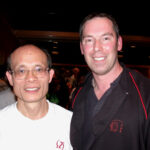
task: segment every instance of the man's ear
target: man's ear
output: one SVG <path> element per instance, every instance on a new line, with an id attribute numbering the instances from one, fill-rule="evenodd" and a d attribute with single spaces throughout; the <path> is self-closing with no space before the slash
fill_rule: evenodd
<path id="1" fill-rule="evenodd" d="M 13 86 L 12 74 L 11 73 L 7 71 L 6 74 L 6 76 L 8 80 L 10 85 Z"/>
<path id="2" fill-rule="evenodd" d="M 80 46 L 81 54 L 84 55 L 84 52 L 82 43 L 80 41 Z"/>
<path id="3" fill-rule="evenodd" d="M 50 79 L 49 77 L 49 84 L 51 82 L 54 74 L 54 69 L 50 69 L 49 74 Z"/>
<path id="4" fill-rule="evenodd" d="M 118 41 L 118 51 L 121 51 L 122 49 L 123 43 L 122 38 L 123 37 L 119 36 Z"/>

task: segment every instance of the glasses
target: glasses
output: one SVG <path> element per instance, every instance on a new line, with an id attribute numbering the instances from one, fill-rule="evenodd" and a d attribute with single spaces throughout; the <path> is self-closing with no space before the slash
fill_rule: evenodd
<path id="1" fill-rule="evenodd" d="M 25 79 L 25 78 L 30 71 L 32 72 L 32 75 L 33 73 L 36 77 L 41 78 L 45 76 L 46 74 L 47 73 L 48 73 L 50 69 L 49 68 L 39 67 L 40 66 L 36 67 L 31 70 L 25 69 L 27 68 L 21 68 L 14 70 L 8 71 L 12 74 L 13 74 L 16 79 L 21 80 Z"/>

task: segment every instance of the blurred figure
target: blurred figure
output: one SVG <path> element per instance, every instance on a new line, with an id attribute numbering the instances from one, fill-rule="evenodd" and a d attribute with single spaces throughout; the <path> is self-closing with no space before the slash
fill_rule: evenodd
<path id="1" fill-rule="evenodd" d="M 2 109 L 7 106 L 16 102 L 16 100 L 15 96 L 8 83 L 5 76 L 6 67 L 7 66 L 4 65 L 0 66 L 0 109 Z"/>
<path id="2" fill-rule="evenodd" d="M 73 72 L 70 78 L 70 83 L 71 81 L 72 88 L 76 87 L 78 83 L 78 79 L 80 74 L 80 69 L 76 67 L 72 69 L 72 73 Z"/>
<path id="3" fill-rule="evenodd" d="M 53 77 L 54 71 L 51 67 L 52 67 L 51 57 L 47 51 L 36 46 L 32 45 L 25 45 L 20 47 L 13 51 L 8 59 L 8 69 L 6 75 L 8 79 L 10 84 L 13 88 L 13 90 L 17 98 L 17 103 L 13 104 L 6 107 L 0 111 L 0 149 L 5 150 L 60 150 L 72 150 L 69 137 L 70 133 L 70 121 L 73 113 L 55 104 L 50 102 L 46 99 L 46 95 L 48 91 L 49 83 L 51 83 Z"/>
<path id="4" fill-rule="evenodd" d="M 50 84 L 49 89 L 48 96 L 49 94 L 49 100 L 52 102 L 56 103 L 61 106 L 68 109 L 67 105 L 69 100 L 69 92 L 68 88 L 66 84 L 66 79 L 67 81 L 68 76 L 66 76 L 66 70 L 65 68 L 61 68 L 57 69 L 55 67 L 55 77 L 53 78 L 53 82 Z"/>
<path id="5" fill-rule="evenodd" d="M 76 94 L 77 90 L 78 92 L 78 87 L 82 86 L 85 80 L 85 75 L 86 77 L 87 72 L 90 72 L 86 69 L 88 68 L 84 68 L 78 69 L 77 67 L 77 71 L 75 72 L 77 72 L 75 76 L 73 76 L 77 78 L 74 79 L 74 85 L 73 83 L 72 89 L 69 96 L 69 105 L 68 103 L 69 107 L 68 105 L 69 110 L 73 111 L 72 110 L 72 99 Z"/>
<path id="6" fill-rule="evenodd" d="M 5 80 L 0 79 L 0 109 L 1 109 L 7 106 L 16 102 L 16 99 L 14 94 L 9 86 Z"/>

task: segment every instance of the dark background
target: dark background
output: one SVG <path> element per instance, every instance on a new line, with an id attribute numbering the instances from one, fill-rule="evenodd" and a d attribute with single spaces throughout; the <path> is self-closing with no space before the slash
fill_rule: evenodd
<path id="1" fill-rule="evenodd" d="M 8 20 L 12 27 L 12 28 L 16 29 L 39 30 L 71 31 L 78 32 L 79 25 L 83 18 L 90 13 L 96 11 L 103 12 L 107 12 L 115 17 L 120 27 L 121 34 L 130 35 L 139 35 L 150 36 L 150 29 L 149 31 L 150 23 L 150 10 L 149 6 L 148 1 L 137 1 L 135 2 L 130 0 L 122 1 L 116 2 L 118 1 L 101 1 L 96 0 L 88 1 L 79 1 L 81 2 L 75 1 L 56 1 L 58 0 L 53 1 L 49 0 L 49 2 L 43 1 L 37 2 L 39 1 L 27 1 L 24 0 L 20 1 L 6 2 L 1 5 L 1 10 L 7 14 Z"/>
<path id="2" fill-rule="evenodd" d="M 123 47 L 123 51 L 118 55 L 120 55 L 119 59 L 127 64 L 144 65 L 150 65 L 150 10 L 149 5 L 147 1 L 122 1 L 108 1 L 102 2 L 97 0 L 97 1 L 92 0 L 92 1 L 55 1 L 25 1 L 23 0 L 21 1 L 6 2 L 1 5 L 1 13 L 3 17 L 12 31 L 18 30 L 35 31 L 46 31 L 69 32 L 78 32 L 80 23 L 85 16 L 92 12 L 105 12 L 111 14 L 116 20 L 120 28 L 120 34 L 127 37 L 124 42 Z M 17 40 L 21 43 L 27 43 L 31 42 L 49 49 L 50 54 L 53 51 L 58 51 L 59 55 L 52 54 L 53 60 L 54 63 L 73 64 L 84 64 L 84 60 L 80 53 L 79 40 L 73 39 L 59 39 L 55 40 L 51 39 L 42 40 L 39 38 L 23 38 L 17 37 Z M 135 36 L 135 39 L 138 38 L 138 40 L 134 40 L 134 37 L 130 41 L 129 36 Z"/>

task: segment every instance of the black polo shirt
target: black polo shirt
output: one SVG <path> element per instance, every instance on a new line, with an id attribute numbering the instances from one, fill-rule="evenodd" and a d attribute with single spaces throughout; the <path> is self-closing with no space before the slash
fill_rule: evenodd
<path id="1" fill-rule="evenodd" d="M 90 88 L 89 87 L 89 91 L 86 98 L 85 111 L 84 121 L 82 129 L 82 148 L 83 150 L 87 150 L 88 148 L 86 147 L 87 143 L 92 142 L 95 138 L 95 137 L 92 131 L 92 123 L 93 119 L 96 114 L 96 113 L 100 111 L 103 105 L 107 99 L 108 96 L 112 93 L 114 88 L 118 83 L 121 75 L 112 83 L 111 84 L 110 88 L 108 89 L 100 99 L 101 100 L 98 100 L 95 94 L 94 89 L 92 85 L 92 82 Z"/>

